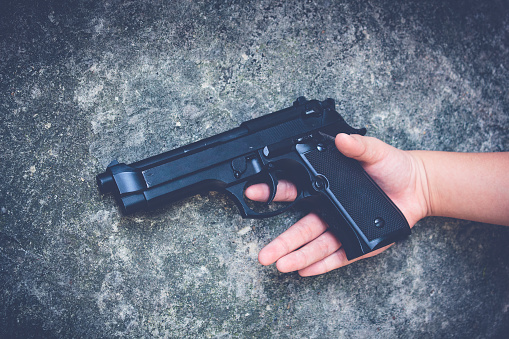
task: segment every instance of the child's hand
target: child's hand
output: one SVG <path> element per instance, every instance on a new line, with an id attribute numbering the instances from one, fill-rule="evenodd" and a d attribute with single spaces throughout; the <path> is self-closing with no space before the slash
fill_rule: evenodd
<path id="1" fill-rule="evenodd" d="M 336 145 L 340 152 L 347 156 L 360 161 L 366 171 L 378 184 L 398 207 L 405 216 L 411 228 L 420 219 L 429 214 L 429 197 L 424 166 L 420 159 L 415 153 L 402 151 L 390 146 L 375 138 L 353 135 L 339 134 L 336 138 Z M 264 265 L 269 265 L 277 261 L 277 268 L 282 272 L 289 272 L 298 270 L 300 275 L 307 276 L 322 274 L 353 262 L 347 260 L 344 249 L 341 248 L 341 244 L 331 232 L 327 231 L 328 225 L 314 213 L 303 218 L 275 239 L 259 252 L 259 262 Z M 296 197 L 297 192 L 295 187 L 292 183 L 281 180 L 278 186 L 275 201 L 293 201 Z M 248 198 L 257 201 L 266 201 L 269 196 L 269 187 L 264 184 L 258 184 L 249 187 L 245 193 Z M 354 260 L 375 255 L 385 250 L 388 246 Z"/>

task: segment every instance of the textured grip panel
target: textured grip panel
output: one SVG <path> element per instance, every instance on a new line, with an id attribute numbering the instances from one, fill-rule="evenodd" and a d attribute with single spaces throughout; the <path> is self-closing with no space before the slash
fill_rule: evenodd
<path id="1" fill-rule="evenodd" d="M 315 148 L 303 154 L 316 172 L 326 177 L 329 183 L 330 190 L 369 241 L 380 238 L 384 238 L 394 233 L 398 234 L 409 229 L 408 223 L 400 211 L 363 169 L 358 162 L 343 155 L 332 144 L 324 150 L 319 151 Z"/>

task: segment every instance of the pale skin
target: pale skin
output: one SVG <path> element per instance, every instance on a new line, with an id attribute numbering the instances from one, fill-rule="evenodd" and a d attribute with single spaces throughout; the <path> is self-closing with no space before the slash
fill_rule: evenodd
<path id="1" fill-rule="evenodd" d="M 356 135 L 339 134 L 335 139 L 336 147 L 345 155 L 359 161 L 365 170 L 387 194 L 403 213 L 411 228 L 421 219 L 428 216 L 441 216 L 509 226 L 509 152 L 487 153 L 464 153 L 425 151 L 403 151 L 393 147 L 375 138 Z M 319 275 L 349 264 L 357 260 L 373 256 L 387 249 L 390 245 L 349 262 L 340 242 L 327 230 L 328 226 L 317 214 L 311 213 L 300 220 L 263 248 L 257 257 L 262 265 L 276 264 L 277 269 L 282 272 L 298 271 L 301 276 Z M 290 182 L 281 180 L 276 191 L 276 201 L 293 201 L 297 194 L 296 187 Z M 257 201 L 266 201 L 269 196 L 269 187 L 263 183 L 247 187 L 245 193 L 248 198 Z"/>

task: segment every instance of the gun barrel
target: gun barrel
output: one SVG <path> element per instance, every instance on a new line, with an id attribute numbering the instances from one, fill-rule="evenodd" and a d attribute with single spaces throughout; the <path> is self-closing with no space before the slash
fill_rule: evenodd
<path id="1" fill-rule="evenodd" d="M 148 158 L 139 161 L 131 164 L 130 166 L 137 169 L 144 170 L 151 167 L 174 160 L 182 156 L 192 154 L 244 136 L 248 134 L 248 130 L 242 126 L 195 142 Z"/>

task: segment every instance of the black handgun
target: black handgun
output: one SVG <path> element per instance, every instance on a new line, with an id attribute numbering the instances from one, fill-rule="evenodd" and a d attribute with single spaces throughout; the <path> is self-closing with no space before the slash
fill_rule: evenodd
<path id="1" fill-rule="evenodd" d="M 101 193 L 113 192 L 124 214 L 129 214 L 158 206 L 206 191 L 226 192 L 232 197 L 244 218 L 260 218 L 271 217 L 299 204 L 314 207 L 340 241 L 350 260 L 382 247 L 410 234 L 409 225 L 399 209 L 363 169 L 358 162 L 343 155 L 335 147 L 334 138 L 338 133 L 365 134 L 366 128 L 356 129 L 348 125 L 335 108 L 334 99 L 310 100 L 300 97 L 290 107 L 243 123 L 237 128 L 167 152 L 128 165 L 114 161 L 108 166 L 105 172 L 97 176 L 97 182 Z M 294 202 L 276 210 L 256 211 L 246 202 L 244 191 L 250 184 L 264 182 L 270 186 L 269 205 L 275 197 L 278 181 L 284 177 L 296 185 L 298 194 Z"/>

